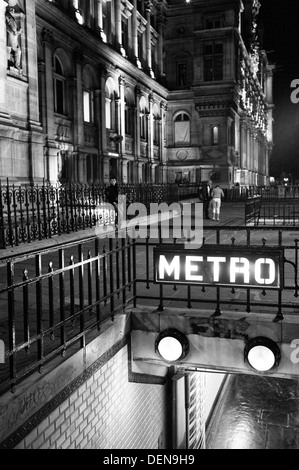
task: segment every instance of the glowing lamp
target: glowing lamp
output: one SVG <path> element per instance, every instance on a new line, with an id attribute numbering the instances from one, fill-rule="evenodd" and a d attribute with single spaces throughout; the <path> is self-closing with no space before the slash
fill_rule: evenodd
<path id="1" fill-rule="evenodd" d="M 189 350 L 189 344 L 188 340 L 184 334 L 177 330 L 169 328 L 165 330 L 159 334 L 156 340 L 155 347 L 155 351 L 165 360 L 169 362 L 174 362 L 182 359 L 188 354 Z"/>
<path id="2" fill-rule="evenodd" d="M 268 371 L 278 366 L 281 357 L 280 350 L 277 344 L 272 340 L 268 338 L 264 337 L 257 337 L 252 339 L 247 342 L 244 351 L 244 358 L 246 362 L 248 362 L 251 367 L 256 370 L 262 372 Z"/>

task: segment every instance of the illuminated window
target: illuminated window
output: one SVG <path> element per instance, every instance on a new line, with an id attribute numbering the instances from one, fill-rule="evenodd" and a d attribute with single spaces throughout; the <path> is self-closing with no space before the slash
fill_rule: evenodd
<path id="1" fill-rule="evenodd" d="M 93 123 L 94 121 L 94 94 L 92 88 L 91 81 L 89 75 L 86 70 L 85 72 L 84 70 L 82 79 L 83 91 L 83 114 L 84 122 Z"/>
<path id="2" fill-rule="evenodd" d="M 218 126 L 214 126 L 212 129 L 212 144 L 214 145 L 218 145 L 219 143 L 219 128 Z"/>
<path id="3" fill-rule="evenodd" d="M 110 90 L 109 86 L 107 85 L 106 84 L 105 97 L 105 108 L 106 114 L 105 112 L 106 122 L 106 128 L 109 129 L 115 129 L 116 109 L 115 94 L 114 90 Z"/>
<path id="4" fill-rule="evenodd" d="M 174 130 L 175 136 L 174 134 L 175 145 L 178 146 L 182 146 L 189 145 L 190 143 L 190 121 L 189 116 L 185 113 L 181 113 L 175 118 L 174 125 Z"/>

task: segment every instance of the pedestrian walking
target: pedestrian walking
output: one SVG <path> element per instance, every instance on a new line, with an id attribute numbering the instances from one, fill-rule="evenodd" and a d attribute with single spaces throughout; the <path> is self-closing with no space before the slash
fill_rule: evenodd
<path id="1" fill-rule="evenodd" d="M 203 215 L 205 219 L 210 219 L 209 214 L 209 205 L 211 197 L 211 182 L 209 181 L 205 181 L 200 184 L 199 189 L 199 197 L 203 202 Z"/>
<path id="2" fill-rule="evenodd" d="M 211 196 L 211 206 L 213 214 L 212 219 L 213 220 L 217 220 L 219 222 L 220 218 L 221 198 L 224 197 L 224 193 L 222 189 L 221 189 L 219 185 L 217 185 L 212 189 Z"/>
<path id="3" fill-rule="evenodd" d="M 115 210 L 115 223 L 117 227 L 118 221 L 118 198 L 119 192 L 116 178 L 111 176 L 110 180 L 110 184 L 106 189 L 106 199 L 109 204 L 113 205 L 113 206 Z"/>

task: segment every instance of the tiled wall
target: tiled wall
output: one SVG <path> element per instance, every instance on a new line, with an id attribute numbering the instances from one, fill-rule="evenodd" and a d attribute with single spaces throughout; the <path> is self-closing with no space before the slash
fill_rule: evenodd
<path id="1" fill-rule="evenodd" d="M 81 386 L 16 447 L 22 449 L 148 449 L 158 449 L 158 442 L 165 441 L 165 425 L 166 395 L 164 386 L 160 385 L 128 383 L 128 354 L 127 347 L 124 347 Z"/>

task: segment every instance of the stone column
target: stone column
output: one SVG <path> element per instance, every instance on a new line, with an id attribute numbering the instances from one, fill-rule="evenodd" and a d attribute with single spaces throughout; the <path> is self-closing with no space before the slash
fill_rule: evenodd
<path id="1" fill-rule="evenodd" d="M 10 119 L 7 107 L 6 94 L 7 65 L 7 49 L 6 26 L 5 12 L 8 4 L 6 0 L 0 0 L 0 123 L 4 123 L 9 122 Z"/>
<path id="2" fill-rule="evenodd" d="M 100 105 L 101 115 L 101 129 L 99 129 L 100 137 L 100 143 L 101 147 L 100 147 L 102 155 L 102 179 L 103 177 L 102 183 L 109 183 L 109 159 L 107 145 L 107 141 L 106 118 L 105 120 L 106 112 L 105 104 L 106 98 L 105 92 L 106 78 L 106 72 L 107 72 L 105 67 L 100 67 L 101 85 L 101 101 Z"/>
<path id="3" fill-rule="evenodd" d="M 121 14 L 121 1 L 116 1 L 115 4 L 115 29 L 116 45 L 117 49 L 121 51 L 122 47 L 122 33 Z"/>
<path id="4" fill-rule="evenodd" d="M 97 179 L 100 184 L 103 181 L 101 180 L 103 173 L 102 162 L 101 153 L 100 148 L 101 150 L 101 137 L 102 139 L 101 130 L 101 91 L 100 89 L 96 89 L 95 91 L 94 89 L 95 101 L 95 123 L 97 130 L 97 134 L 96 145 L 98 150 L 97 167 Z"/>
<path id="5" fill-rule="evenodd" d="M 143 183 L 143 164 L 142 162 L 138 162 L 138 183 Z"/>
<path id="6" fill-rule="evenodd" d="M 154 161 L 154 156 L 153 137 L 153 96 L 149 94 L 149 105 L 148 124 L 148 158 L 150 162 Z"/>
<path id="7" fill-rule="evenodd" d="M 137 64 L 138 54 L 138 39 L 137 20 L 137 0 L 133 0 L 132 2 L 134 7 L 132 13 L 132 35 L 133 49 L 133 53 L 135 61 Z"/>
<path id="8" fill-rule="evenodd" d="M 74 119 L 74 125 L 76 137 L 75 143 L 79 146 L 84 146 L 84 124 L 83 107 L 82 84 L 82 64 L 83 56 L 80 51 L 81 50 L 76 50 L 75 55 L 76 72 L 76 76 L 74 79 L 74 108 L 75 112 Z"/>
<path id="9" fill-rule="evenodd" d="M 164 32 L 166 20 L 165 19 L 165 15 L 161 12 L 158 21 L 158 31 L 159 35 L 158 40 L 158 72 L 161 77 L 165 76 L 164 75 L 164 56 L 163 52 L 164 42 Z"/>
<path id="10" fill-rule="evenodd" d="M 140 140 L 140 99 L 141 93 L 139 87 L 136 87 L 136 100 L 135 98 L 136 104 L 135 124 L 136 133 L 135 131 L 135 151 L 136 159 L 139 160 L 141 155 Z"/>
<path id="11" fill-rule="evenodd" d="M 45 77 L 46 99 L 46 107 L 45 111 L 46 119 L 45 126 L 46 136 L 46 150 L 48 173 L 49 182 L 55 185 L 58 181 L 58 150 L 55 143 L 55 132 L 54 109 L 53 75 L 52 64 L 52 46 L 54 43 L 54 39 L 52 34 L 49 30 L 43 29 L 42 36 L 44 49 L 45 65 Z"/>
<path id="12" fill-rule="evenodd" d="M 151 46 L 151 26 L 150 22 L 151 14 L 151 8 L 152 2 L 149 0 L 146 3 L 146 9 L 145 11 L 147 24 L 146 25 L 146 61 L 148 69 L 151 74 L 152 71 L 152 67 Z"/>
<path id="13" fill-rule="evenodd" d="M 102 0 L 97 0 L 97 9 L 96 13 L 97 17 L 97 27 L 101 37 L 103 40 L 107 39 L 107 38 L 103 36 L 104 31 L 103 30 L 103 15 L 102 4 Z"/>

